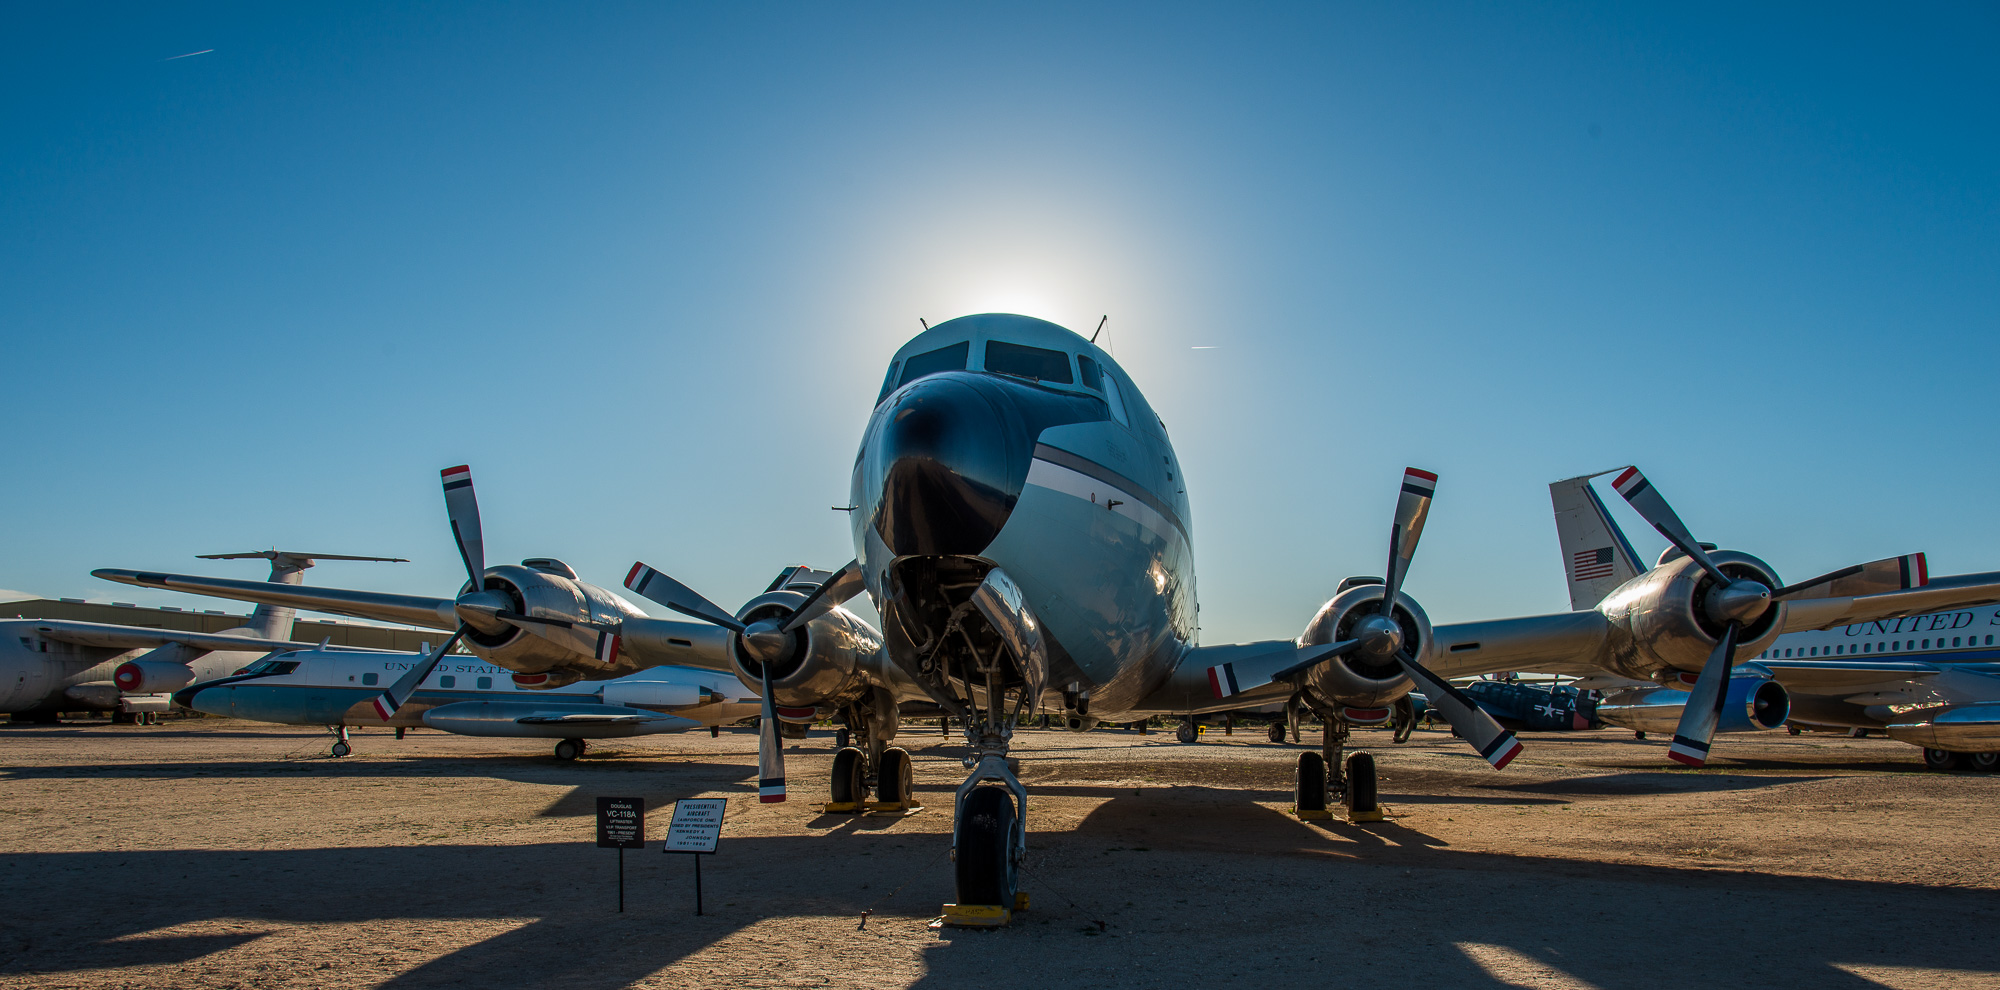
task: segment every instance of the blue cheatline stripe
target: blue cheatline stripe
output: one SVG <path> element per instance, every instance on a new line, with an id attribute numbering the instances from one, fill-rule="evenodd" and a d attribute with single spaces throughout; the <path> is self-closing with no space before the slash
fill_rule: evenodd
<path id="1" fill-rule="evenodd" d="M 1037 443 L 1033 456 L 1123 490 L 1160 515 L 1176 528 L 1185 540 L 1188 535 L 1187 527 L 1171 506 L 1143 485 L 1111 469 L 1072 452 L 1043 443 Z"/>

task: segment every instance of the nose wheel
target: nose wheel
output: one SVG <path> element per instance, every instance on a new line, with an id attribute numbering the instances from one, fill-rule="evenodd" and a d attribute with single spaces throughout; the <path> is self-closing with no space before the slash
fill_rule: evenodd
<path id="1" fill-rule="evenodd" d="M 331 727 L 335 736 L 335 740 L 329 750 L 331 756 L 338 758 L 347 756 L 352 752 L 349 727 L 342 725 Z"/>
<path id="2" fill-rule="evenodd" d="M 1013 912 L 1027 908 L 1027 897 L 1018 890 L 1018 867 L 1026 851 L 1024 811 L 1026 804 L 1025 789 L 1014 775 L 1003 752 L 980 755 L 974 770 L 957 792 L 952 853 L 957 901 L 944 906 L 942 923 L 956 927 L 998 927 L 1010 923 Z"/>

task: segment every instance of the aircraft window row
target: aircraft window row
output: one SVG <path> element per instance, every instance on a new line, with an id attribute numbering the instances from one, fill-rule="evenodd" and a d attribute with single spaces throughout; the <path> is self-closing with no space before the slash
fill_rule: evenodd
<path id="1" fill-rule="evenodd" d="M 451 675 L 444 675 L 439 678 L 439 686 L 445 688 L 454 688 L 456 681 L 455 676 Z"/>
<path id="2" fill-rule="evenodd" d="M 1935 648 L 1931 639 L 1890 641 L 1885 643 L 1862 643 L 1857 646 L 1845 644 L 1830 647 L 1819 647 L 1776 649 L 1768 650 L 1759 655 L 1757 659 L 1776 659 L 1909 651 L 1995 645 L 1995 635 L 1984 635 L 1982 645 L 1981 636 L 1951 637 L 1948 647 L 1943 637 L 1937 637 Z"/>

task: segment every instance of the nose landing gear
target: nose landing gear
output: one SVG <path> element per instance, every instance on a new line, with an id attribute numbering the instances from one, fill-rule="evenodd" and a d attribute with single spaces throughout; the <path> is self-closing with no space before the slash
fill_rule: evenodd
<path id="1" fill-rule="evenodd" d="M 343 724 L 329 727 L 335 736 L 335 741 L 330 748 L 330 755 L 337 758 L 344 757 L 351 754 L 352 750 L 350 743 L 350 731 L 348 726 Z"/>

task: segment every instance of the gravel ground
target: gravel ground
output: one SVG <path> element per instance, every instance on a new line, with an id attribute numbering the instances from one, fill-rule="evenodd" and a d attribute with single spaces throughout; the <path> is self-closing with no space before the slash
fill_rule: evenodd
<path id="1" fill-rule="evenodd" d="M 904 818 L 821 816 L 832 738 L 821 732 L 789 749 L 790 803 L 755 802 L 755 735 L 741 731 L 597 743 L 582 761 L 557 763 L 542 740 L 480 740 L 430 733 L 357 735 L 355 756 L 330 759 L 324 734 L 208 718 L 156 726 L 0 727 L 0 982 L 9 987 L 989 987 L 1009 981 L 1099 987 L 1437 984 L 1544 987 L 2000 987 L 2000 832 L 1992 823 L 2000 775 L 1924 773 L 1915 749 L 1884 740 L 1813 736 L 1726 737 L 1710 770 L 1668 769 L 1663 744 L 1615 731 L 1525 737 L 1528 753 L 1498 774 L 1443 733 L 1421 732 L 1405 747 L 1368 732 L 1392 819 L 1380 824 L 1302 823 L 1287 815 L 1295 747 L 1266 744 L 1260 729 L 1182 746 L 1170 734 L 1023 732 L 1016 741 L 1030 795 L 1029 911 L 1006 931 L 934 931 L 927 924 L 951 895 L 948 806 L 964 750 L 920 729 L 905 730 L 926 812 Z M 721 851 L 703 862 L 707 915 L 694 917 L 690 858 L 627 852 L 627 912 L 615 913 L 616 853 L 593 847 L 595 796 L 646 797 L 659 835 L 672 800 L 703 795 L 731 799 Z"/>

